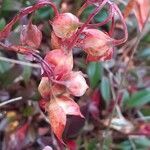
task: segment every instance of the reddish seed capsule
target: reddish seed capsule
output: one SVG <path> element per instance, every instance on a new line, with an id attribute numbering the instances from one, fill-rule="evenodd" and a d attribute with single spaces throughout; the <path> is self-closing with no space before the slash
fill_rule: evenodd
<path id="1" fill-rule="evenodd" d="M 79 26 L 79 19 L 74 15 L 70 13 L 63 13 L 59 15 L 60 16 L 55 17 L 53 22 L 52 25 L 54 31 L 57 37 L 58 36 L 60 38 L 66 39 L 71 37 L 77 30 Z"/>
<path id="2" fill-rule="evenodd" d="M 51 51 L 46 55 L 47 56 L 43 59 L 49 64 L 50 64 L 51 67 L 54 71 L 55 76 L 61 77 L 62 76 L 67 73 L 71 71 L 73 67 L 73 58 L 72 53 L 69 53 L 69 54 L 60 49 L 56 49 Z"/>
<path id="3" fill-rule="evenodd" d="M 83 34 L 83 38 L 80 42 L 83 49 L 88 55 L 88 58 L 86 58 L 90 61 L 106 60 L 108 58 L 112 55 L 112 47 L 113 49 L 112 43 L 112 39 L 107 35 L 101 31 L 96 29 L 87 29 L 85 30 L 84 30 L 82 34 Z"/>
<path id="4" fill-rule="evenodd" d="M 22 45 L 26 45 L 34 48 L 38 48 L 40 46 L 42 38 L 42 34 L 40 30 L 38 29 L 36 25 L 30 24 L 28 25 L 24 25 L 22 28 L 20 35 L 20 40 Z"/>

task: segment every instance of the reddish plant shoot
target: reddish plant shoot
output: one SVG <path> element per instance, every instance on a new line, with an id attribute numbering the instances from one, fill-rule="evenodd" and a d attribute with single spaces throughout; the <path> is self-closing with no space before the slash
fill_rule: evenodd
<path id="1" fill-rule="evenodd" d="M 128 35 L 127 32 L 127 28 L 123 17 L 118 7 L 112 2 L 108 0 L 87 0 L 78 12 L 78 17 L 70 13 L 60 13 L 55 5 L 52 1 L 47 1 L 41 0 L 33 6 L 28 7 L 22 10 L 6 25 L 4 29 L 0 31 L 0 46 L 8 50 L 14 51 L 26 55 L 32 55 L 39 64 L 40 62 L 43 72 L 38 89 L 42 97 L 39 103 L 42 110 L 46 110 L 48 113 L 48 118 L 49 118 L 51 127 L 57 138 L 63 143 L 62 135 L 65 128 L 67 119 L 67 115 L 75 115 L 84 118 L 80 111 L 78 104 L 73 100 L 72 96 L 79 97 L 85 94 L 85 93 L 88 88 L 88 86 L 85 79 L 85 75 L 80 71 L 73 71 L 73 48 L 78 46 L 82 50 L 87 53 L 87 61 L 102 61 L 109 60 L 113 57 L 114 46 L 124 43 L 127 39 Z M 48 5 L 53 8 L 55 16 L 50 22 L 52 26 L 51 39 L 51 46 L 52 50 L 47 53 L 44 59 L 41 57 L 37 51 L 40 46 L 42 38 L 42 33 L 37 26 L 32 24 L 30 21 L 28 25 L 23 25 L 21 30 L 20 37 L 21 45 L 7 45 L 3 42 L 9 35 L 11 31 L 14 24 L 18 21 L 24 16 L 30 14 L 43 7 Z M 113 24 L 115 15 L 119 16 L 124 28 L 125 33 L 123 38 L 119 40 L 113 39 L 112 35 L 99 30 L 98 27 L 112 21 Z M 108 7 L 108 18 L 102 22 L 95 24 L 91 24 L 94 17 L 106 4 Z M 92 4 L 95 8 L 91 14 L 90 14 L 85 22 L 81 22 L 79 17 L 86 7 L 87 7 Z M 111 29 L 112 31 L 114 26 L 113 25 Z"/>

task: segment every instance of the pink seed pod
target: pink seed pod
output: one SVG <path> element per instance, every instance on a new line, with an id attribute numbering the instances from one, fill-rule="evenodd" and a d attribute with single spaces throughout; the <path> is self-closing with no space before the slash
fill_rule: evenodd
<path id="1" fill-rule="evenodd" d="M 69 38 L 75 33 L 76 33 L 77 30 L 79 26 L 79 19 L 74 15 L 70 13 L 63 13 L 59 15 L 60 16 L 55 17 L 53 22 L 52 25 L 54 32 L 56 35 L 57 36 L 60 38 L 65 39 Z"/>
<path id="2" fill-rule="evenodd" d="M 82 72 L 78 71 L 79 72 L 73 72 L 73 71 L 69 73 L 65 78 L 64 84 L 67 88 L 71 95 L 72 94 L 74 96 L 80 97 L 80 96 L 84 95 L 88 87 L 88 86 L 85 79 L 84 78 Z"/>
<path id="3" fill-rule="evenodd" d="M 80 44 L 81 42 L 81 46 L 83 49 L 88 55 L 88 60 L 93 61 L 91 60 L 95 61 L 100 60 L 100 57 L 101 58 L 104 58 L 105 61 L 105 59 L 109 54 L 109 57 L 112 53 L 113 46 L 112 42 L 114 40 L 112 39 L 106 34 L 99 30 L 95 29 L 85 29 L 82 34 L 83 35 L 83 39 L 81 39 Z M 101 60 L 104 60 L 102 59 Z"/>
<path id="4" fill-rule="evenodd" d="M 37 49 L 37 47 L 38 49 L 41 43 L 42 38 L 42 34 L 40 30 L 38 29 L 36 25 L 30 24 L 26 25 L 23 25 L 22 30 L 21 28 L 20 39 L 22 45 L 26 45 Z"/>
<path id="5" fill-rule="evenodd" d="M 51 45 L 52 49 L 60 49 L 61 47 L 61 39 L 55 35 L 55 34 L 52 30 L 51 37 Z"/>
<path id="6" fill-rule="evenodd" d="M 49 52 L 48 53 L 45 57 L 44 60 L 49 64 L 50 64 L 51 67 L 54 71 L 55 76 L 58 77 L 58 78 L 71 71 L 73 67 L 73 58 L 72 53 L 67 53 L 60 49 L 56 49 L 54 50 L 53 50 Z"/>

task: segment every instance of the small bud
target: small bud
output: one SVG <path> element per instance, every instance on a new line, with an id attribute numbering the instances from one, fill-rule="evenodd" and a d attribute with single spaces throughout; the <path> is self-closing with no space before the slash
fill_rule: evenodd
<path id="1" fill-rule="evenodd" d="M 88 60 L 94 61 L 101 60 L 105 60 L 106 57 L 107 59 L 109 54 L 109 57 L 112 53 L 112 46 L 113 48 L 112 39 L 110 37 L 101 31 L 96 29 L 87 29 L 85 30 L 84 30 L 82 34 L 84 35 L 84 38 L 80 41 L 81 45 L 81 46 L 83 49 L 88 55 Z"/>
<path id="2" fill-rule="evenodd" d="M 61 39 L 60 38 L 56 36 L 54 32 L 52 32 L 51 35 L 51 45 L 52 49 L 57 49 L 61 48 Z"/>
<path id="3" fill-rule="evenodd" d="M 88 87 L 88 84 L 87 86 L 86 81 L 83 76 L 82 72 L 78 71 L 80 72 L 72 72 L 74 71 L 70 72 L 67 76 L 66 75 L 65 82 L 64 81 L 65 85 L 69 91 L 72 95 L 80 97 L 80 96 L 84 95 L 84 94 L 86 91 Z"/>
<path id="4" fill-rule="evenodd" d="M 57 37 L 58 36 L 59 38 L 63 38 L 66 39 L 71 37 L 77 30 L 79 26 L 79 19 L 74 15 L 70 13 L 63 13 L 59 15 L 60 16 L 55 17 L 53 22 L 52 25 L 54 31 Z"/>
<path id="5" fill-rule="evenodd" d="M 42 34 L 40 30 L 38 29 L 36 25 L 30 24 L 26 25 L 23 25 L 20 35 L 20 40 L 22 45 L 26 45 L 37 49 L 37 47 L 38 49 L 41 43 L 42 38 Z"/>
<path id="6" fill-rule="evenodd" d="M 54 71 L 55 76 L 61 77 L 63 75 L 71 71 L 73 67 L 73 58 L 72 53 L 68 53 L 70 54 L 64 52 L 64 51 L 60 49 L 56 49 L 54 50 L 53 50 L 49 52 L 48 53 L 44 59 L 48 64 L 50 64 L 51 67 Z"/>

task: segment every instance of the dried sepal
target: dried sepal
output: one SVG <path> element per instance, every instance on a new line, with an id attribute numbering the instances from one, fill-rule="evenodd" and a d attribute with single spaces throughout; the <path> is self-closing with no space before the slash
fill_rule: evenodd
<path id="1" fill-rule="evenodd" d="M 67 89 L 70 93 L 71 94 L 74 96 L 78 96 L 79 97 L 84 95 L 88 87 L 88 86 L 85 79 L 84 78 L 82 72 L 79 71 L 75 72 L 71 71 L 73 72 L 71 72 L 65 76 L 64 84 L 67 88 Z"/>
<path id="2" fill-rule="evenodd" d="M 54 50 L 53 50 L 47 53 L 46 57 L 44 59 L 51 67 L 54 71 L 54 73 L 56 77 L 59 76 L 59 77 L 71 71 L 73 67 L 73 58 L 72 53 L 67 53 L 60 49 L 56 49 Z"/>

